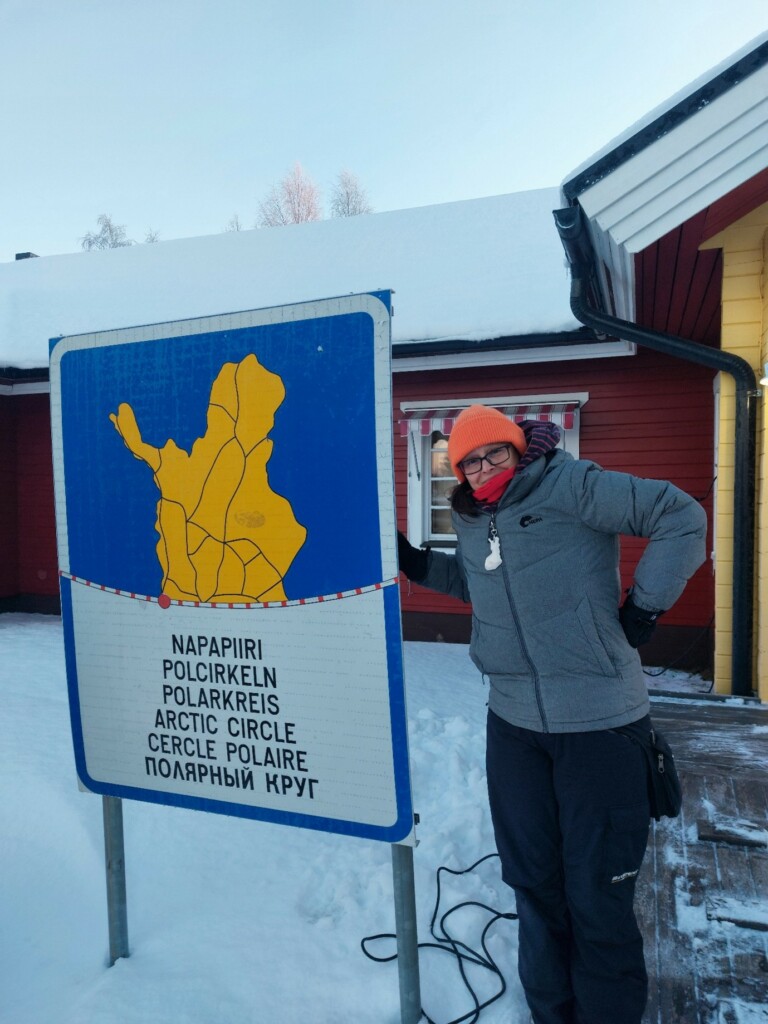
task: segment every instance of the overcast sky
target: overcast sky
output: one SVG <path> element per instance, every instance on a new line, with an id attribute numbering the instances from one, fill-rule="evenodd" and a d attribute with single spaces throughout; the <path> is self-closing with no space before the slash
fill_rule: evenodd
<path id="1" fill-rule="evenodd" d="M 358 176 L 377 212 L 556 185 L 575 167 L 650 110 L 768 28 L 766 0 L 538 0 L 187 0 L 0 0 L 0 139 L 0 262 L 28 249 L 43 255 L 79 251 L 81 238 L 104 212 L 139 242 L 153 228 L 162 240 L 219 233 L 236 213 L 246 228 L 254 225 L 260 199 L 298 160 L 328 198 L 336 173 L 346 168 Z"/>

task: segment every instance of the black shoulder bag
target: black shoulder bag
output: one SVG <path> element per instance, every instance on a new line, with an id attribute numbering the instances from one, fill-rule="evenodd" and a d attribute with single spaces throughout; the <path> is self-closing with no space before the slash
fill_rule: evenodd
<path id="1" fill-rule="evenodd" d="M 612 731 L 621 732 L 642 748 L 647 762 L 648 795 L 651 816 L 658 821 L 663 817 L 675 818 L 679 815 L 682 804 L 682 789 L 671 747 L 662 733 L 651 725 L 650 729 L 638 735 L 638 722 L 629 726 L 621 727 Z"/>
<path id="2" fill-rule="evenodd" d="M 672 751 L 668 742 L 662 733 L 652 727 L 650 731 L 649 743 L 645 748 L 649 766 L 649 797 L 652 816 L 658 821 L 662 816 L 673 818 L 679 815 L 682 804 L 682 790 Z"/>

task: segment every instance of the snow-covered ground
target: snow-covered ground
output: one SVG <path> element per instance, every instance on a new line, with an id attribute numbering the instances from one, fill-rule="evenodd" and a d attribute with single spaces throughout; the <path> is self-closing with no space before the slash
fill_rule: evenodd
<path id="1" fill-rule="evenodd" d="M 389 845 L 134 801 L 124 803 L 130 957 L 106 967 L 108 949 L 101 798 L 78 791 L 71 745 L 60 618 L 6 613 L 0 617 L 2 728 L 0 795 L 3 819 L 0 866 L 0 1023 L 5 1024 L 290 1024 L 396 1024 L 400 1019 L 397 964 L 376 964 L 362 956 L 360 940 L 367 935 L 395 930 Z M 415 808 L 421 817 L 414 857 L 420 940 L 427 940 L 438 866 L 463 869 L 494 849 L 486 799 L 483 761 L 486 690 L 462 645 L 406 643 L 405 650 L 410 743 Z M 473 1009 L 451 956 L 426 950 L 421 956 L 422 1003 L 433 1020 L 449 1021 Z M 527 1019 L 516 971 L 515 922 L 499 921 L 491 932 L 489 947 L 508 980 L 507 994 L 483 1014 L 483 1024 Z M 503 910 L 514 910 L 514 898 L 498 877 L 497 861 L 491 858 L 474 875 L 447 879 L 441 909 L 470 898 Z M 455 936 L 477 948 L 488 914 L 462 909 L 452 923 Z M 497 979 L 474 970 L 481 999 L 496 992 Z M 684 686 L 687 677 L 677 672 L 662 687 Z M 384 943 L 375 952 L 394 951 Z"/>

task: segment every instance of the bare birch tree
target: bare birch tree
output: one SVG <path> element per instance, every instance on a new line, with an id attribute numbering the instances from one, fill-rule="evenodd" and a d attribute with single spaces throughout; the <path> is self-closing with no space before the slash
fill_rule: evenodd
<path id="1" fill-rule="evenodd" d="M 127 238 L 125 226 L 114 224 L 109 215 L 103 214 L 97 218 L 98 232 L 89 232 L 80 239 L 83 250 L 87 251 L 98 250 L 130 246 L 134 244 L 133 240 Z"/>
<path id="2" fill-rule="evenodd" d="M 370 205 L 366 191 L 362 187 L 357 176 L 346 170 L 342 170 L 338 175 L 331 194 L 331 217 L 346 217 L 372 213 L 373 209 Z"/>
<path id="3" fill-rule="evenodd" d="M 297 162 L 289 173 L 277 184 L 273 185 L 259 206 L 258 226 L 267 227 L 321 220 L 320 191 L 317 186 Z"/>

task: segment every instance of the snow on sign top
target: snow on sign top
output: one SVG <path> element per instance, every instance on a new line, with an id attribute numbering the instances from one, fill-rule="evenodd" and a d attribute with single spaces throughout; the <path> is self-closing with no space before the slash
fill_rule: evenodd
<path id="1" fill-rule="evenodd" d="M 551 188 L 399 211 L 85 253 L 40 258 L 0 264 L 0 365 L 24 369 L 47 367 L 49 338 L 295 303 L 325 297 L 387 288 L 396 291 L 392 341 L 477 340 L 521 334 L 559 332 L 579 328 L 570 310 L 567 271 L 551 212 L 560 205 L 558 189 Z"/>

